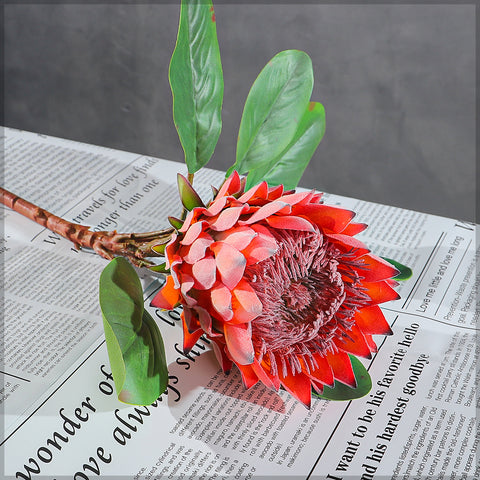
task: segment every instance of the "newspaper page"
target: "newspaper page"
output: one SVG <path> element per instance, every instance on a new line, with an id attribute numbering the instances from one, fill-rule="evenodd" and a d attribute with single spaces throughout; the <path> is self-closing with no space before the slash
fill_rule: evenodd
<path id="1" fill-rule="evenodd" d="M 314 399 L 309 410 L 281 389 L 276 393 L 258 384 L 246 391 L 237 371 L 224 376 L 206 339 L 202 337 L 188 356 L 183 353 L 179 311 L 165 312 L 148 305 L 165 278 L 140 271 L 147 308 L 157 321 L 165 342 L 169 374 L 168 389 L 151 406 L 131 407 L 116 400 L 98 304 L 98 280 L 106 261 L 86 250 L 78 253 L 71 244 L 5 207 L 0 208 L 4 224 L 1 241 L 4 265 L 4 319 L 2 323 L 2 405 L 3 429 L 1 443 L 3 478 L 41 479 L 211 479 L 287 478 L 292 479 L 479 479 L 480 473 L 478 458 L 478 346 L 476 340 L 480 307 L 478 300 L 479 273 L 476 267 L 479 251 L 475 225 L 459 221 L 327 194 L 324 202 L 357 211 L 356 219 L 371 225 L 360 237 L 374 253 L 409 265 L 415 274 L 397 287 L 402 299 L 381 306 L 394 334 L 376 338 L 378 353 L 366 364 L 374 386 L 367 396 L 347 403 Z M 65 218 L 101 230 L 145 231 L 163 228 L 166 216 L 180 208 L 176 186 L 176 173 L 185 169 L 178 163 L 5 128 L 5 188 Z M 211 185 L 220 185 L 225 173 L 204 169 L 194 180 L 204 199 L 208 199 Z"/>

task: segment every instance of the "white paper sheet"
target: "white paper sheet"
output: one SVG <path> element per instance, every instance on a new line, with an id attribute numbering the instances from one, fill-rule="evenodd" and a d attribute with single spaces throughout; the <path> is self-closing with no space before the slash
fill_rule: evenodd
<path id="1" fill-rule="evenodd" d="M 258 385 L 246 391 L 237 372 L 223 375 L 207 342 L 201 338 L 189 356 L 182 354 L 182 335 L 178 312 L 162 312 L 148 305 L 164 279 L 141 271 L 146 304 L 161 329 L 166 347 L 170 378 L 167 392 L 151 407 L 129 407 L 115 400 L 97 298 L 98 279 L 106 261 L 88 251 L 76 252 L 70 243 L 4 207 L 0 208 L 5 227 L 0 245 L 4 253 L 5 295 L 2 354 L 3 478 L 34 479 L 80 479 L 239 478 L 358 479 L 473 479 L 479 477 L 477 399 L 479 345 L 476 341 L 480 308 L 478 300 L 478 241 L 473 224 L 327 194 L 324 201 L 357 211 L 356 220 L 371 224 L 359 237 L 376 253 L 413 267 L 414 276 L 399 286 L 401 299 L 381 307 L 395 334 L 376 338 L 379 350 L 371 361 L 364 361 L 374 382 L 371 394 L 349 403 L 314 399 L 310 411 L 282 390 L 276 393 Z M 166 215 L 181 209 L 176 188 L 176 171 L 186 172 L 181 164 L 5 128 L 5 188 L 67 219 L 101 230 L 146 231 L 164 227 Z M 225 174 L 206 169 L 194 179 L 206 200 L 210 184 L 219 186 Z"/>

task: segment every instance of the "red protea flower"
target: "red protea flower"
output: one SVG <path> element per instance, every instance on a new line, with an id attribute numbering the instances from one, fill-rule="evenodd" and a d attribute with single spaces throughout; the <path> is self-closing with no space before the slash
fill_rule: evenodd
<path id="1" fill-rule="evenodd" d="M 354 238 L 366 225 L 352 222 L 354 212 L 321 203 L 321 194 L 314 191 L 284 193 L 282 186 L 270 188 L 263 182 L 244 193 L 241 178 L 234 172 L 225 182 L 210 205 L 193 208 L 165 248 L 166 263 L 171 273 L 165 285 L 152 302 L 153 306 L 170 309 L 179 304 L 183 305 L 184 349 L 189 351 L 203 333 L 212 341 L 215 353 L 225 373 L 231 370 L 232 362 L 238 366 L 247 389 L 259 381 L 276 390 L 281 386 L 306 405 L 310 406 L 312 385 L 321 394 L 324 385 L 333 386 L 334 379 L 355 388 L 356 382 L 348 353 L 367 358 L 377 349 L 371 335 L 392 333 L 377 304 L 398 298 L 392 277 L 399 273 L 389 263 L 371 254 L 364 244 Z"/>

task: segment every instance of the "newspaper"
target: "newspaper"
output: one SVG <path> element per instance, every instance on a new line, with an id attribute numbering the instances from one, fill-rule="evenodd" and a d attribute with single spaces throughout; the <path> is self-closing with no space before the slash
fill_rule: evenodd
<path id="1" fill-rule="evenodd" d="M 4 309 L 0 400 L 2 405 L 2 478 L 29 479 L 202 479 L 286 478 L 291 479 L 479 479 L 480 469 L 477 455 L 479 438 L 477 385 L 480 381 L 477 365 L 479 350 L 476 338 L 480 308 L 477 294 L 479 283 L 477 226 L 470 223 L 327 194 L 324 202 L 357 211 L 357 219 L 371 226 L 359 236 L 376 254 L 410 265 L 415 274 L 397 288 L 402 298 L 381 306 L 394 334 L 375 338 L 379 349 L 373 359 L 364 361 L 374 383 L 370 394 L 358 400 L 343 402 L 314 399 L 309 410 L 284 391 L 274 392 L 258 384 L 246 391 L 237 372 L 223 375 L 208 342 L 203 336 L 188 355 L 183 354 L 179 311 L 163 312 L 148 305 L 165 278 L 139 270 L 144 290 L 146 307 L 157 321 L 165 341 L 170 385 L 152 406 L 131 407 L 117 401 L 104 339 L 98 300 L 98 278 L 107 261 L 88 251 L 76 252 L 71 243 L 3 206 L 0 210 L 4 224 L 0 245 L 4 264 Z M 185 171 L 183 164 L 6 128 L 3 132 L 5 149 L 5 188 L 69 220 L 91 226 L 93 230 L 144 231 L 164 228 L 166 216 L 180 212 L 175 173 Z M 196 175 L 195 184 L 205 200 L 210 194 L 210 185 L 220 185 L 225 173 L 204 169 Z"/>

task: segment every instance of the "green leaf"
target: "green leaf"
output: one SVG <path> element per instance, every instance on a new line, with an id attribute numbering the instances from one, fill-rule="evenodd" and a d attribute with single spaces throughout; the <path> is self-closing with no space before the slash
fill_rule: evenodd
<path id="1" fill-rule="evenodd" d="M 102 312 L 106 342 L 111 368 L 118 397 L 120 401 L 130 404 L 139 405 L 150 405 L 165 391 L 168 381 L 168 374 L 163 342 L 160 332 L 154 320 L 144 308 L 142 288 L 138 277 L 134 269 L 124 257 L 117 257 L 111 261 L 103 271 L 100 277 L 100 304 Z"/>
<path id="2" fill-rule="evenodd" d="M 189 173 L 194 173 L 206 164 L 211 158 L 221 131 L 221 110 L 223 98 L 223 77 L 212 2 L 207 0 L 182 0 L 177 40 L 170 64 L 169 79 L 173 96 L 173 117 L 185 155 L 185 160 Z"/>
<path id="3" fill-rule="evenodd" d="M 237 146 L 236 162 L 233 168 L 241 174 L 245 174 L 252 169 L 268 165 L 283 152 L 294 136 L 309 102 L 313 87 L 313 72 L 310 57 L 304 52 L 296 50 L 288 50 L 279 53 L 265 66 L 255 81 L 247 97 L 240 125 Z"/>
<path id="4" fill-rule="evenodd" d="M 183 206 L 189 211 L 196 207 L 205 207 L 203 202 L 189 181 L 182 175 L 178 173 L 177 176 L 177 182 L 180 196 Z"/>
<path id="5" fill-rule="evenodd" d="M 352 388 L 336 380 L 333 388 L 325 386 L 322 394 L 319 394 L 312 390 L 312 395 L 325 399 L 340 401 L 350 400 L 360 398 L 368 394 L 372 386 L 372 382 L 369 373 L 359 359 L 352 355 L 349 355 L 357 384 L 356 388 Z"/>
<path id="6" fill-rule="evenodd" d="M 322 104 L 315 102 L 309 102 L 293 138 L 281 154 L 269 164 L 254 168 L 248 174 L 247 179 L 246 190 L 264 180 L 271 186 L 282 184 L 288 190 L 296 188 L 307 166 L 323 136 L 325 131 L 325 111 Z"/>
<path id="7" fill-rule="evenodd" d="M 398 281 L 402 281 L 407 280 L 412 276 L 413 272 L 411 268 L 404 265 L 394 260 L 385 257 L 381 257 L 385 260 L 393 265 L 400 273 L 396 276 L 393 278 Z"/>

